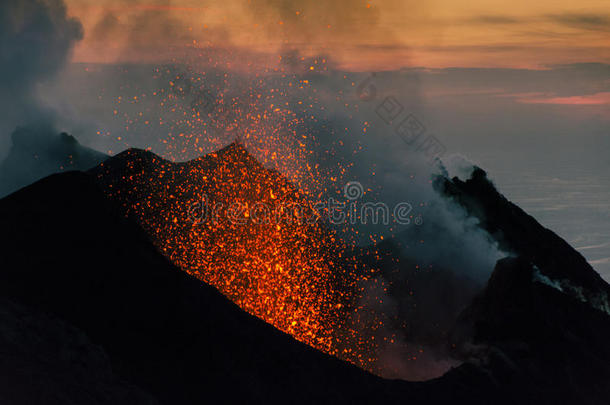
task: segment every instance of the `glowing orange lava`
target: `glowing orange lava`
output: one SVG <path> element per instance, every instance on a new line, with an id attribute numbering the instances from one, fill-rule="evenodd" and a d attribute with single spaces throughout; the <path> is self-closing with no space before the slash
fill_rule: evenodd
<path id="1" fill-rule="evenodd" d="M 336 334 L 337 325 L 354 286 L 345 273 L 348 264 L 343 257 L 343 247 L 319 218 L 303 194 L 292 187 L 278 172 L 264 168 L 240 144 L 233 144 L 223 150 L 186 163 L 171 163 L 144 151 L 130 150 L 111 159 L 98 169 L 98 176 L 107 193 L 124 204 L 128 214 L 138 219 L 161 251 L 183 270 L 214 286 L 241 307 L 301 341 L 328 353 L 340 354 Z"/>

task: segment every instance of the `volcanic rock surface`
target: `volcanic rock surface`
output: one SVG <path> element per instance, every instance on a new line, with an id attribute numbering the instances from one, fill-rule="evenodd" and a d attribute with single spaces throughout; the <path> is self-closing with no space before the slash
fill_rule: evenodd
<path id="1" fill-rule="evenodd" d="M 610 287 L 589 264 L 584 257 L 559 236 L 543 226 L 517 206 L 509 201 L 497 191 L 484 170 L 475 167 L 470 179 L 463 181 L 458 178 L 449 179 L 439 176 L 435 181 L 435 185 L 440 192 L 455 200 L 480 221 L 480 226 L 496 239 L 504 251 L 508 251 L 527 260 L 536 266 L 537 272 L 550 280 L 569 295 L 588 302 L 595 307 L 610 314 Z"/>
<path id="2" fill-rule="evenodd" d="M 0 254 L 0 360 L 2 372 L 0 399 L 8 403 L 154 403 L 183 404 L 211 402 L 377 403 L 534 404 L 605 404 L 610 398 L 610 318 L 603 307 L 603 295 L 609 287 L 566 243 L 503 198 L 478 171 L 469 181 L 442 179 L 443 190 L 470 208 L 486 228 L 504 242 L 516 256 L 499 261 L 486 287 L 460 316 L 446 344 L 465 363 L 435 380 L 419 383 L 382 379 L 300 342 L 239 308 L 214 288 L 172 265 L 148 229 L 125 215 L 125 207 L 107 193 L 108 184 L 100 184 L 99 169 L 89 173 L 73 172 L 53 175 L 0 200 L 0 219 L 5 233 Z M 118 178 L 134 174 L 117 166 Z"/>

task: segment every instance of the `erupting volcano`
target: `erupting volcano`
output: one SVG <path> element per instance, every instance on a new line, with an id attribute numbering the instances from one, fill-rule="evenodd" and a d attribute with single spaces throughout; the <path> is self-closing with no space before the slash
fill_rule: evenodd
<path id="1" fill-rule="evenodd" d="M 515 405 L 610 404 L 610 184 L 608 174 L 610 80 L 607 3 L 600 0 L 533 2 L 506 11 L 500 2 L 448 1 L 439 5 L 393 1 L 236 1 L 0 0 L 0 225 L 0 405 L 65 404 L 101 405 L 304 404 Z"/>

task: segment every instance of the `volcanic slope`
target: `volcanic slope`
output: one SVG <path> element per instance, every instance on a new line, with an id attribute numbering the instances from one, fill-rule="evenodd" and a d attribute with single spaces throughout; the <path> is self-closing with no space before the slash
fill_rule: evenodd
<path id="1" fill-rule="evenodd" d="M 0 361 L 2 372 L 12 377 L 2 381 L 0 398 L 14 404 L 31 403 L 34 394 L 63 403 L 154 403 L 250 402 L 349 403 L 464 403 L 599 404 L 608 402 L 610 370 L 610 316 L 593 303 L 574 295 L 545 272 L 524 251 L 518 257 L 500 260 L 485 289 L 462 314 L 451 335 L 452 349 L 463 357 L 465 363 L 437 379 L 422 383 L 385 380 L 315 350 L 241 310 L 218 291 L 172 265 L 150 242 L 150 236 L 125 214 L 125 208 L 107 197 L 107 189 L 100 190 L 99 178 L 88 173 L 72 172 L 51 176 L 0 200 L 0 220 L 6 233 L 0 251 L 0 322 L 3 342 Z M 573 284 L 596 276 L 579 277 L 579 268 L 565 267 L 556 271 Z M 595 283 L 587 286 L 598 294 L 608 285 Z M 557 255 L 571 255 L 563 244 L 556 244 Z M 494 198 L 477 200 L 481 205 L 494 204 Z M 63 345 L 51 343 L 64 333 Z M 74 357 L 83 359 L 76 365 Z"/>
<path id="2" fill-rule="evenodd" d="M 172 265 L 150 242 L 148 235 L 100 190 L 93 176 L 79 171 L 51 176 L 0 200 L 0 219 L 6 233 L 0 256 L 0 320 L 3 337 L 26 335 L 41 342 L 50 342 L 63 334 L 69 337 L 62 345 L 23 343 L 27 350 L 8 351 L 12 346 L 3 346 L 0 356 L 3 373 L 11 373 L 11 380 L 2 380 L 0 398 L 8 398 L 11 404 L 31 403 L 32 397 L 60 403 L 153 403 L 153 399 L 166 404 L 235 403 L 364 403 L 398 403 L 409 397 L 411 403 L 439 403 L 451 397 L 466 399 L 472 395 L 460 382 L 434 382 L 423 384 L 384 380 L 347 363 L 318 351 L 246 313 L 213 288 Z M 57 381 L 79 381 L 78 391 L 73 391 Z M 56 373 L 56 380 L 31 378 L 35 375 Z M 71 356 L 54 366 L 42 360 Z M 75 365 L 78 354 L 94 353 Z M 19 370 L 6 370 L 8 364 L 20 364 Z M 29 321 L 14 322 L 16 316 Z"/>

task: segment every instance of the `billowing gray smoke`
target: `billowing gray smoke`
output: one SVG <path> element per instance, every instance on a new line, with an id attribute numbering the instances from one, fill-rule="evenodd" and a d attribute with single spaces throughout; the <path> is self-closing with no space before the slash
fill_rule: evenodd
<path id="1" fill-rule="evenodd" d="M 356 241 L 364 245 L 375 239 L 376 245 L 367 249 L 370 265 L 379 273 L 360 285 L 363 292 L 358 310 L 352 316 L 357 330 L 374 330 L 373 341 L 382 342 L 377 349 L 375 366 L 383 376 L 411 379 L 425 379 L 438 376 L 454 364 L 445 346 L 446 337 L 460 312 L 467 306 L 489 277 L 497 260 L 504 255 L 490 236 L 478 226 L 478 220 L 468 215 L 465 210 L 432 187 L 435 176 L 470 176 L 472 164 L 446 150 L 446 156 L 431 156 L 423 146 L 428 134 L 434 133 L 433 123 L 424 121 L 424 100 L 419 95 L 419 82 L 417 73 L 406 73 L 401 76 L 377 73 L 369 93 L 359 94 L 359 83 L 366 83 L 367 75 L 355 74 L 345 81 L 352 87 L 339 102 L 332 102 L 337 92 L 330 86 L 333 78 L 312 77 L 308 80 L 317 86 L 317 97 L 324 100 L 325 110 L 306 131 L 315 134 L 321 145 L 317 163 L 326 159 L 329 166 L 337 161 L 350 162 L 343 177 L 347 181 L 359 183 L 365 192 L 355 202 L 360 207 L 368 203 L 383 204 L 391 209 L 401 204 L 410 204 L 412 217 L 408 223 L 357 221 L 350 226 L 357 235 Z M 416 124 L 402 128 L 400 123 L 408 118 L 426 129 L 420 130 Z M 445 134 L 435 133 L 435 139 L 442 141 Z"/>
<path id="2" fill-rule="evenodd" d="M 21 148 L 15 153 L 28 154 L 22 147 L 29 145 L 47 145 L 54 142 L 61 142 L 61 138 L 55 128 L 55 115 L 53 111 L 43 106 L 37 98 L 37 85 L 55 77 L 66 64 L 74 44 L 83 37 L 83 30 L 79 20 L 68 17 L 64 0 L 1 0 L 0 5 L 0 107 L 2 113 L 0 124 L 0 159 L 6 158 L 11 148 Z M 10 159 L 4 161 L 0 169 L 3 182 L 0 186 L 0 195 L 4 195 L 16 187 L 25 185 L 14 172 L 24 173 L 30 171 L 26 163 L 19 159 Z M 38 158 L 45 159 L 46 149 L 41 147 L 29 154 L 35 165 Z M 45 175 L 62 169 L 62 163 L 53 164 L 47 161 L 47 168 L 39 174 Z M 29 138 L 23 142 L 11 141 L 23 135 Z M 40 172 L 39 167 L 35 166 L 33 170 Z M 75 146 L 66 150 L 75 151 Z M 18 165 L 9 164 L 14 160 Z M 24 178 L 23 182 L 33 180 Z"/>

